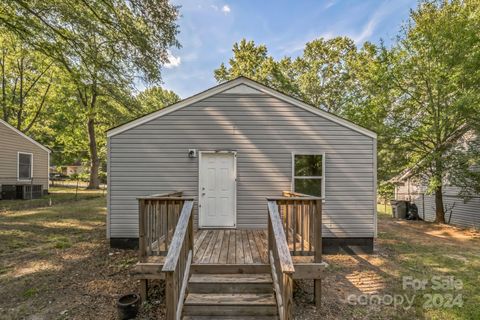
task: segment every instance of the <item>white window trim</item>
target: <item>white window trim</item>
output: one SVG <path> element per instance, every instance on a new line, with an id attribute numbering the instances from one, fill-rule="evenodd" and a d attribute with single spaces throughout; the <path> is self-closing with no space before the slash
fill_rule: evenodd
<path id="1" fill-rule="evenodd" d="M 33 153 L 25 152 L 17 152 L 17 181 L 27 181 L 29 182 L 33 180 L 33 170 L 34 160 Z M 29 155 L 31 156 L 31 166 L 30 178 L 28 179 L 20 179 L 20 164 L 19 160 L 20 154 Z"/>
<path id="2" fill-rule="evenodd" d="M 321 179 L 321 198 L 325 200 L 325 153 L 323 152 L 318 152 L 314 151 L 310 152 L 306 151 L 302 151 L 300 152 L 292 152 L 291 157 L 291 191 L 295 193 L 295 179 Z M 297 155 L 321 155 L 322 157 L 322 176 L 295 176 L 295 156 Z"/>

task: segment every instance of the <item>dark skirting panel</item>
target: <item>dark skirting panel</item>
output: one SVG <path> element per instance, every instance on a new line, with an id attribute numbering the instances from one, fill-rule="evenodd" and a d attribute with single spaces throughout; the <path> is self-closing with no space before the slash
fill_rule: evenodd
<path id="1" fill-rule="evenodd" d="M 374 249 L 374 238 L 323 238 L 322 243 L 323 254 L 336 254 L 340 253 L 359 254 L 369 254 L 373 253 Z M 138 249 L 138 238 L 110 238 L 110 247 L 120 249 Z"/>
<path id="2" fill-rule="evenodd" d="M 374 238 L 322 238 L 322 244 L 323 254 L 336 254 L 340 253 L 357 254 L 370 254 L 374 252 Z"/>
<path id="3" fill-rule="evenodd" d="M 111 248 L 122 249 L 138 249 L 139 245 L 139 241 L 138 238 L 110 238 L 110 246 Z"/>

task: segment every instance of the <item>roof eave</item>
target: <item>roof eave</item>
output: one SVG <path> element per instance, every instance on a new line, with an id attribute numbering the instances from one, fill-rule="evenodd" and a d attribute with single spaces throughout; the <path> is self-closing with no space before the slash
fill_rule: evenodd
<path id="1" fill-rule="evenodd" d="M 9 128 L 24 138 L 28 140 L 42 149 L 47 152 L 49 153 L 53 152 L 49 148 L 43 145 L 19 130 L 11 125 L 5 121 L 1 119 L 0 118 L 0 122 L 4 124 Z"/>

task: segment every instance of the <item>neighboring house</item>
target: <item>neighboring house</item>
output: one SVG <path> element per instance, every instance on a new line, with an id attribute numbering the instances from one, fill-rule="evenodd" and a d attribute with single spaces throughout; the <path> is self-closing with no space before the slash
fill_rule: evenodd
<path id="1" fill-rule="evenodd" d="M 50 150 L 4 121 L 0 119 L 0 176 L 1 194 L 3 199 L 12 198 L 25 198 L 37 197 L 48 191 L 49 177 L 49 166 Z"/>
<path id="2" fill-rule="evenodd" d="M 86 166 L 82 165 L 80 161 L 78 161 L 69 165 L 51 166 L 50 169 L 50 173 L 53 174 L 60 174 L 66 176 L 70 176 L 74 174 L 81 174 L 87 171 Z"/>
<path id="3" fill-rule="evenodd" d="M 212 88 L 165 108 L 108 131 L 108 200 L 107 235 L 112 246 L 134 245 L 139 235 L 137 197 L 173 191 L 183 191 L 185 195 L 195 197 L 194 219 L 196 228 L 211 228 L 264 229 L 267 225 L 266 197 L 280 195 L 286 190 L 324 197 L 323 224 L 324 248 L 338 248 L 339 244 L 361 245 L 371 251 L 376 232 L 376 134 L 353 123 L 302 102 L 244 77 L 240 77 Z"/>
<path id="4" fill-rule="evenodd" d="M 394 193 L 395 199 L 402 200 L 407 200 L 416 204 L 418 208 L 419 216 L 426 221 L 434 221 L 436 208 L 435 199 L 435 195 L 428 192 L 427 181 L 420 176 L 422 175 L 416 173 L 416 168 L 421 162 L 416 166 L 409 168 L 396 177 L 390 180 L 395 184 L 395 189 Z M 445 219 L 447 223 L 464 227 L 480 227 L 480 194 L 476 194 L 466 198 L 459 196 L 461 189 L 457 186 L 453 185 L 446 179 L 442 188 L 445 214 Z M 479 139 L 472 131 L 468 131 L 455 141 L 457 150 L 466 150 L 468 143 Z M 470 170 L 479 170 L 478 166 L 472 166 Z"/>
<path id="5" fill-rule="evenodd" d="M 59 173 L 66 176 L 70 176 L 74 174 L 80 174 L 85 172 L 86 170 L 85 166 L 79 163 L 74 163 L 76 164 L 67 165 L 56 167 L 54 168 L 54 172 Z"/>
<path id="6" fill-rule="evenodd" d="M 445 213 L 445 219 L 447 223 L 464 227 L 480 227 L 480 195 L 478 194 L 472 196 L 471 198 L 465 199 L 459 195 L 461 189 L 452 185 L 447 184 L 443 186 L 443 198 Z M 435 203 L 435 195 L 428 192 L 427 184 L 420 178 L 412 173 L 408 171 L 393 180 L 395 187 L 394 199 L 403 200 L 408 200 L 417 205 L 419 215 L 423 220 L 433 222 L 435 219 L 436 204 Z"/>
<path id="7" fill-rule="evenodd" d="M 74 174 L 80 174 L 85 172 L 85 166 L 81 165 L 67 165 L 69 166 L 65 166 L 65 170 L 64 174 L 70 176 Z"/>

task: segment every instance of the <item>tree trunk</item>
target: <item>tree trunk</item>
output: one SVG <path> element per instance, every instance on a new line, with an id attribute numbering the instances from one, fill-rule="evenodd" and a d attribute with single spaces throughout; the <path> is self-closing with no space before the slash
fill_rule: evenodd
<path id="1" fill-rule="evenodd" d="M 87 189 L 99 189 L 100 182 L 99 179 L 99 172 L 100 160 L 98 156 L 97 144 L 96 140 L 94 119 L 90 118 L 87 124 L 88 128 L 89 142 L 90 157 L 91 161 L 90 166 L 90 175 L 89 184 Z"/>
<path id="2" fill-rule="evenodd" d="M 441 185 L 435 188 L 435 199 L 436 215 L 435 222 L 438 223 L 445 223 L 445 213 L 443 201 L 442 187 Z"/>

